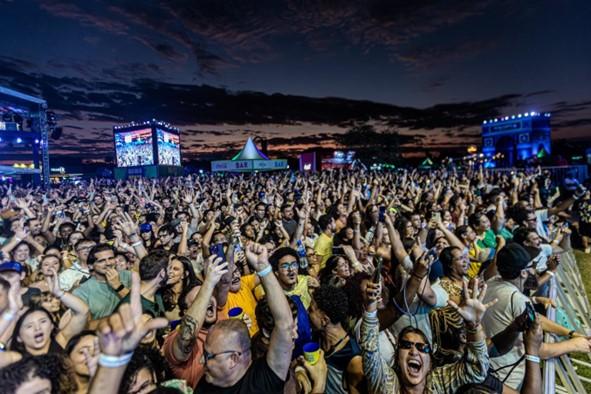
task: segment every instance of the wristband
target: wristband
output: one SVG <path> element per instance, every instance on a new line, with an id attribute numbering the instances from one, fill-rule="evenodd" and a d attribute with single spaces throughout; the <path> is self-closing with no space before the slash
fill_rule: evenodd
<path id="1" fill-rule="evenodd" d="M 119 288 L 113 289 L 118 293 L 124 289 L 125 289 L 125 286 L 122 284 L 119 285 L 121 286 L 117 287 Z"/>
<path id="2" fill-rule="evenodd" d="M 549 271 L 545 271 L 552 277 L 556 276 L 555 275 L 555 273 L 554 272 L 547 270 Z"/>
<path id="3" fill-rule="evenodd" d="M 525 357 L 526 360 L 529 361 L 539 364 L 540 364 L 541 360 L 539 356 L 537 356 L 526 354 Z"/>
<path id="4" fill-rule="evenodd" d="M 425 278 L 428 274 L 423 275 L 421 276 L 415 273 L 414 271 L 415 270 L 411 271 L 411 276 L 413 276 L 421 280 Z"/>
<path id="5" fill-rule="evenodd" d="M 370 318 L 377 318 L 377 310 L 373 311 L 365 311 L 366 316 Z"/>
<path id="6" fill-rule="evenodd" d="M 133 356 L 133 352 L 129 352 L 120 356 L 114 356 L 102 354 L 99 355 L 98 364 L 103 367 L 110 368 L 116 368 L 127 365 Z"/>
<path id="7" fill-rule="evenodd" d="M 480 325 L 480 322 L 473 322 L 475 323 L 470 322 L 466 322 L 465 324 L 467 333 L 471 334 L 475 334 L 477 332 Z"/>
<path id="8" fill-rule="evenodd" d="M 1 317 L 1 318 L 6 321 L 12 321 L 16 317 L 16 313 L 14 311 L 10 310 L 5 310 Z"/>
<path id="9" fill-rule="evenodd" d="M 24 241 L 22 240 L 24 239 L 15 236 L 14 239 L 18 242 Z"/>
<path id="10" fill-rule="evenodd" d="M 259 277 L 262 278 L 266 276 L 273 271 L 271 265 L 268 265 L 267 267 L 260 271 L 258 271 L 256 272 Z"/>
<path id="11" fill-rule="evenodd" d="M 142 241 L 141 240 L 136 242 L 130 245 L 133 246 L 131 247 L 135 247 L 134 248 L 139 246 L 142 245 Z"/>
<path id="12" fill-rule="evenodd" d="M 571 330 L 570 332 L 569 330 L 568 337 L 572 338 L 573 336 L 576 332 L 575 330 Z"/>

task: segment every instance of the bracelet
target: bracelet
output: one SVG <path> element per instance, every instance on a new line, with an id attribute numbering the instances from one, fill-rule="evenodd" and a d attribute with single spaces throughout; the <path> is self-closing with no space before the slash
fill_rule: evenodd
<path id="1" fill-rule="evenodd" d="M 477 331 L 480 326 L 480 322 L 470 323 L 466 322 L 465 327 L 466 325 L 466 330 L 468 334 L 476 334 Z"/>
<path id="2" fill-rule="evenodd" d="M 545 272 L 547 273 L 552 277 L 556 276 L 555 275 L 555 273 L 551 271 L 550 272 L 549 270 Z"/>
<path id="3" fill-rule="evenodd" d="M 136 242 L 130 245 L 133 246 L 131 247 L 135 247 L 134 248 L 139 246 L 142 245 L 142 241 L 141 240 Z"/>
<path id="4" fill-rule="evenodd" d="M 133 352 L 129 352 L 120 356 L 114 356 L 103 354 L 102 353 L 99 355 L 98 364 L 103 367 L 110 368 L 116 368 L 127 365 L 133 356 Z"/>
<path id="5" fill-rule="evenodd" d="M 24 241 L 22 240 L 24 239 L 15 236 L 14 239 L 18 242 Z"/>
<path id="6" fill-rule="evenodd" d="M 264 270 L 258 271 L 255 273 L 261 278 L 265 277 L 266 276 L 273 271 L 271 265 L 268 265 L 268 266 L 263 269 Z"/>
<path id="7" fill-rule="evenodd" d="M 575 330 L 571 330 L 570 332 L 569 330 L 568 337 L 572 338 L 573 336 L 576 332 Z"/>
<path id="8" fill-rule="evenodd" d="M 16 313 L 13 311 L 8 309 L 6 310 L 5 310 L 1 317 L 4 320 L 9 322 L 13 320 L 16 316 Z"/>
<path id="9" fill-rule="evenodd" d="M 122 283 L 121 283 L 119 287 L 115 289 L 114 290 L 118 293 L 126 288 L 125 287 Z"/>
<path id="10" fill-rule="evenodd" d="M 423 275 L 421 276 L 415 273 L 414 271 L 415 270 L 411 271 L 411 276 L 413 276 L 421 280 L 425 278 L 428 274 Z"/>
<path id="11" fill-rule="evenodd" d="M 529 361 L 539 364 L 540 364 L 541 360 L 539 356 L 537 356 L 526 354 L 525 357 L 526 360 Z"/>

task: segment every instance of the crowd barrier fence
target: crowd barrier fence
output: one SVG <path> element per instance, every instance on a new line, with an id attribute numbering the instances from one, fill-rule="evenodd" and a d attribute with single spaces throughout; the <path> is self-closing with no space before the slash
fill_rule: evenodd
<path id="1" fill-rule="evenodd" d="M 560 251 L 561 263 L 556 274 L 550 281 L 549 297 L 555 300 L 558 308 L 564 312 L 566 319 L 571 327 L 576 327 L 578 332 L 585 335 L 591 335 L 591 309 L 573 251 Z M 586 354 L 583 360 L 566 355 L 544 361 L 543 382 L 544 394 L 565 393 L 587 393 L 583 383 L 591 383 L 591 379 L 579 373 L 578 367 L 591 368 L 591 355 Z M 554 308 L 548 308 L 546 316 L 549 320 L 556 321 L 558 311 Z M 554 335 L 546 333 L 544 342 L 552 343 L 558 340 Z"/>

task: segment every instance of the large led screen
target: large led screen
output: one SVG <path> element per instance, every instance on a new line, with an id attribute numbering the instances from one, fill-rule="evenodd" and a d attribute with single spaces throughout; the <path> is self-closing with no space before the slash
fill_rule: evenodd
<path id="1" fill-rule="evenodd" d="M 168 165 L 179 166 L 181 165 L 180 148 L 180 140 L 179 135 L 168 132 L 163 130 L 157 129 L 157 137 L 158 155 L 159 165 Z"/>
<path id="2" fill-rule="evenodd" d="M 115 146 L 117 162 L 118 167 L 142 166 L 147 165 L 153 165 L 154 163 L 152 140 L 152 130 L 148 128 L 145 129 L 115 133 Z"/>

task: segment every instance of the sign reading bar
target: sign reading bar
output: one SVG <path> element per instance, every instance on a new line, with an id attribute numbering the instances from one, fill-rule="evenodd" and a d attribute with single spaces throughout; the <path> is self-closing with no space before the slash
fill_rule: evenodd
<path id="1" fill-rule="evenodd" d="M 212 172 L 237 172 L 258 170 L 261 171 L 276 170 L 287 169 L 287 160 L 281 159 L 279 160 L 240 160 L 234 161 L 230 160 L 212 161 L 211 166 Z"/>

